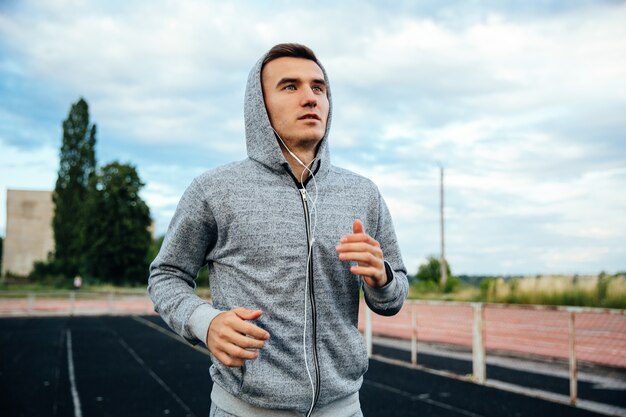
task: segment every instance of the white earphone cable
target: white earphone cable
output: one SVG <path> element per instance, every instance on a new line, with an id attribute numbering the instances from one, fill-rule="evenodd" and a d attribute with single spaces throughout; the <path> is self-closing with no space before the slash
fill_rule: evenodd
<path id="1" fill-rule="evenodd" d="M 304 168 L 300 176 L 300 182 L 304 194 L 307 200 L 312 201 L 311 210 L 309 210 L 309 217 L 308 222 L 312 223 L 311 234 L 308 246 L 308 252 L 306 266 L 306 272 L 304 300 L 303 339 L 302 337 L 303 357 L 308 378 L 311 386 L 312 396 L 311 404 L 308 412 L 306 416 L 308 417 L 311 415 L 314 405 L 316 394 L 315 386 L 308 364 L 306 349 L 307 317 L 307 310 L 310 273 L 309 265 L 311 261 L 313 245 L 315 241 L 315 233 L 317 221 L 317 212 L 316 207 L 318 196 L 318 190 L 314 173 L 308 166 L 289 149 L 276 130 L 273 131 L 289 154 Z M 312 179 L 315 191 L 315 196 L 312 200 L 310 198 L 309 194 L 303 182 L 305 172 L 308 172 Z M 310 164 L 311 167 L 318 158 L 314 158 Z M 311 214 L 313 214 L 313 221 L 311 221 Z"/>

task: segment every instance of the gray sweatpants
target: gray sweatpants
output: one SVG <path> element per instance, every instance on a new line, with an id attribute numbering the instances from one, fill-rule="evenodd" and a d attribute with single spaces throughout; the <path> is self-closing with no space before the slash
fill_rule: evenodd
<path id="1" fill-rule="evenodd" d="M 211 404 L 209 417 L 240 417 L 226 412 L 220 409 L 212 402 Z M 350 417 L 363 417 L 363 416 L 362 412 L 359 412 Z M 240 416 L 243 417 L 248 417 L 246 416 Z M 261 417 L 263 416 L 259 416 L 257 417 Z"/>

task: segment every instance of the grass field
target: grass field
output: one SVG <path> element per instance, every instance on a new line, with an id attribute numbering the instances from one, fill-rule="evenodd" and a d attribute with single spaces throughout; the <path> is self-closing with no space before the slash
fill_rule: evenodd
<path id="1" fill-rule="evenodd" d="M 501 279 L 492 280 L 481 285 L 481 297 L 483 301 L 504 303 L 529 304 L 565 305 L 595 307 L 616 308 L 626 308 L 626 277 L 622 275 L 610 276 L 602 274 L 598 276 L 552 276 L 530 277 L 505 281 Z"/>
<path id="2" fill-rule="evenodd" d="M 601 274 L 597 276 L 581 276 L 549 275 L 511 278 L 493 277 L 485 278 L 473 285 L 461 284 L 453 291 L 448 293 L 440 291 L 432 285 L 417 282 L 412 284 L 409 293 L 409 298 L 416 299 L 434 299 L 456 301 L 478 301 L 495 303 L 552 305 L 617 308 L 626 309 L 626 275 L 622 274 L 611 275 Z"/>

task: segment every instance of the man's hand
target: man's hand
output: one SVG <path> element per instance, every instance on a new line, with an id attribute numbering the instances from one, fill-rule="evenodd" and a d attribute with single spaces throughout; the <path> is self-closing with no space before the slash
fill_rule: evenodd
<path id="1" fill-rule="evenodd" d="M 385 286 L 388 280 L 387 278 L 383 254 L 379 242 L 364 232 L 363 223 L 359 220 L 355 220 L 353 224 L 353 234 L 347 235 L 341 238 L 340 243 L 336 248 L 340 261 L 353 261 L 358 263 L 350 268 L 351 273 L 362 276 L 367 285 L 371 287 L 378 288 Z"/>
<path id="2" fill-rule="evenodd" d="M 258 349 L 261 349 L 270 336 L 268 332 L 249 322 L 246 320 L 257 320 L 263 313 L 259 310 L 250 310 L 243 308 L 237 308 L 219 314 L 212 321 L 207 334 L 207 345 L 212 354 L 223 364 L 230 367 L 239 367 L 243 365 L 245 360 L 251 360 L 258 358 Z"/>

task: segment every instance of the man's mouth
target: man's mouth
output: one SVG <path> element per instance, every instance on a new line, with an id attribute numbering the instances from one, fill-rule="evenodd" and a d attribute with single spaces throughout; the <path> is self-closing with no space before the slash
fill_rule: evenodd
<path id="1" fill-rule="evenodd" d="M 314 120 L 321 120 L 321 119 L 318 115 L 314 114 L 306 114 L 302 116 L 298 119 L 303 120 L 311 119 Z"/>

